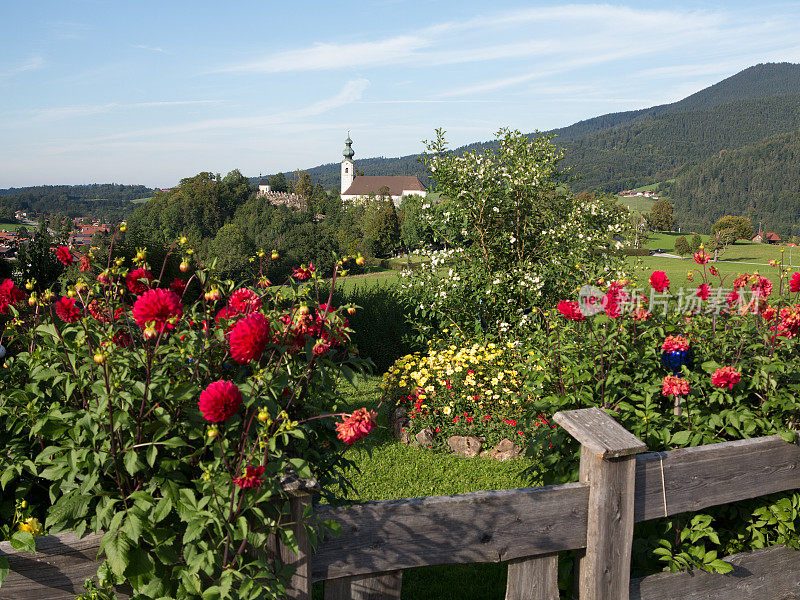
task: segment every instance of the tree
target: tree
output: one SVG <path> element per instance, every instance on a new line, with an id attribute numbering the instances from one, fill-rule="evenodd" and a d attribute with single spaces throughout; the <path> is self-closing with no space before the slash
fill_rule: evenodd
<path id="1" fill-rule="evenodd" d="M 697 252 L 702 244 L 702 237 L 698 234 L 694 234 L 691 240 L 690 245 L 690 252 Z"/>
<path id="2" fill-rule="evenodd" d="M 54 252 L 50 249 L 53 245 L 63 243 L 63 239 L 53 239 L 48 230 L 48 225 L 45 219 L 40 219 L 39 226 L 28 243 L 20 243 L 17 258 L 17 267 L 21 272 L 20 281 L 36 280 L 35 288 L 40 292 L 52 286 L 64 270 L 63 266 L 56 258 Z"/>
<path id="3" fill-rule="evenodd" d="M 245 278 L 249 257 L 253 254 L 255 249 L 243 231 L 235 223 L 228 223 L 219 229 L 213 241 L 212 247 L 213 255 L 217 260 L 217 268 L 224 278 Z"/>
<path id="4" fill-rule="evenodd" d="M 675 252 L 680 255 L 685 255 L 690 253 L 690 246 L 688 241 L 685 236 L 678 236 L 675 241 Z"/>
<path id="5" fill-rule="evenodd" d="M 754 235 L 750 218 L 739 216 L 728 215 L 719 218 L 712 228 L 712 234 L 716 234 L 718 231 L 733 230 L 733 234 L 734 238 L 733 243 L 740 239 L 750 240 Z"/>
<path id="6" fill-rule="evenodd" d="M 673 214 L 674 206 L 667 200 L 662 198 L 654 203 L 649 214 L 649 222 L 651 229 L 659 231 L 670 231 L 674 230 L 676 223 Z"/>
<path id="7" fill-rule="evenodd" d="M 389 200 L 377 199 L 368 205 L 365 217 L 366 224 L 364 229 L 362 247 L 365 255 L 375 257 L 382 257 L 388 255 L 396 249 L 400 242 L 400 231 L 398 218 L 393 202 L 390 197 Z"/>
<path id="8" fill-rule="evenodd" d="M 308 203 L 309 203 L 313 195 L 314 185 L 309 175 L 303 171 L 297 171 L 297 180 L 294 185 L 293 189 L 295 193 Z"/>
<path id="9" fill-rule="evenodd" d="M 288 192 L 288 185 L 284 173 L 281 172 L 271 176 L 268 179 L 268 185 L 270 186 L 270 190 L 276 192 Z"/>

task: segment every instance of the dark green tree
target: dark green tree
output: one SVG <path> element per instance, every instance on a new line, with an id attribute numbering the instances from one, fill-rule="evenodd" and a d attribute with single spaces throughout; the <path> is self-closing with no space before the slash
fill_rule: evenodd
<path id="1" fill-rule="evenodd" d="M 48 230 L 48 223 L 42 218 L 30 241 L 19 245 L 17 260 L 17 267 L 21 273 L 20 281 L 25 282 L 31 279 L 36 281 L 35 287 L 40 292 L 52 286 L 64 270 L 64 266 L 57 260 L 51 246 L 64 243 L 63 239 L 58 238 L 54 239 Z"/>
<path id="2" fill-rule="evenodd" d="M 398 217 L 391 197 L 389 200 L 376 199 L 372 204 L 368 206 L 365 218 L 366 223 L 363 236 L 362 248 L 365 255 L 373 257 L 383 257 L 396 250 L 400 242 L 400 231 Z"/>
<path id="3" fill-rule="evenodd" d="M 649 214 L 648 222 L 652 230 L 661 231 L 672 231 L 675 227 L 676 223 L 673 214 L 673 205 L 667 199 L 660 199 L 654 203 Z"/>
<path id="4" fill-rule="evenodd" d="M 676 238 L 674 248 L 676 253 L 680 255 L 685 255 L 690 253 L 690 246 L 688 241 L 685 236 L 680 236 Z"/>
<path id="5" fill-rule="evenodd" d="M 734 237 L 733 244 L 737 240 L 741 239 L 750 240 L 754 235 L 752 225 L 749 218 L 740 216 L 727 215 L 719 218 L 712 228 L 712 234 L 722 231 L 731 230 Z"/>
<path id="6" fill-rule="evenodd" d="M 288 192 L 288 185 L 284 173 L 281 172 L 271 176 L 268 179 L 268 184 L 270 187 L 271 191 L 278 192 Z"/>
<path id="7" fill-rule="evenodd" d="M 702 237 L 698 234 L 694 234 L 691 240 L 690 245 L 690 252 L 697 252 L 702 244 Z"/>

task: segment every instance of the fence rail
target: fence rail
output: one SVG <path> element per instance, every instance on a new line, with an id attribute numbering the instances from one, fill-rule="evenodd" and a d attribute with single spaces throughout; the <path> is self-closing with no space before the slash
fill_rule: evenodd
<path id="1" fill-rule="evenodd" d="M 400 598 L 403 570 L 420 566 L 492 562 L 508 562 L 507 600 L 557 600 L 558 551 L 577 550 L 576 589 L 581 600 L 776 599 L 800 597 L 800 554 L 780 546 L 727 558 L 735 567 L 728 575 L 699 572 L 654 575 L 630 581 L 630 563 L 633 523 L 788 490 L 800 488 L 800 448 L 773 436 L 656 453 L 643 453 L 645 445 L 598 408 L 557 413 L 553 418 L 581 443 L 580 482 L 564 485 L 368 503 L 339 508 L 316 507 L 315 517 L 339 521 L 344 535 L 324 540 L 312 554 L 304 526 L 295 527 L 301 550 L 297 555 L 280 546 L 274 554 L 296 568 L 290 598 L 309 600 L 312 581 L 325 581 L 325 600 L 371 600 Z M 0 543 L 0 554 L 8 557 L 13 572 L 0 589 L 0 600 L 63 600 L 80 593 L 84 579 L 95 574 L 99 535 L 91 535 L 79 541 L 72 533 L 39 538 L 37 555 L 14 551 L 7 542 Z M 299 520 L 311 498 L 302 486 L 293 485 L 292 515 Z"/>

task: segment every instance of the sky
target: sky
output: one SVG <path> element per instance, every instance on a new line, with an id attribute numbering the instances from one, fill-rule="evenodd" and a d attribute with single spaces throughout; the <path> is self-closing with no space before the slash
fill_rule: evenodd
<path id="1" fill-rule="evenodd" d="M 499 127 L 541 132 L 594 116 L 676 101 L 759 62 L 800 62 L 800 2 L 674 2 L 576 3 L 456 0 L 329 2 L 240 1 L 229 3 L 180 0 L 127 2 L 95 0 L 0 2 L 0 188 L 47 184 L 119 183 L 166 187 L 204 170 L 224 174 L 236 168 L 249 177 L 339 162 L 349 130 L 356 157 L 416 155 L 441 126 L 452 147 L 492 138 Z"/>

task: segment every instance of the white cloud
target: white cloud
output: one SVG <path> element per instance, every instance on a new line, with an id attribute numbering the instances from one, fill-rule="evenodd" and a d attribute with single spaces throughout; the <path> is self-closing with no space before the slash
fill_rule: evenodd
<path id="1" fill-rule="evenodd" d="M 160 53 L 167 53 L 164 49 L 160 47 L 156 47 L 142 44 L 135 44 L 131 46 L 138 49 L 141 49 L 155 52 Z"/>
<path id="2" fill-rule="evenodd" d="M 75 118 L 132 109 L 157 108 L 179 106 L 216 104 L 222 102 L 218 100 L 181 100 L 177 101 L 156 101 L 132 103 L 120 103 L 116 102 L 92 105 L 76 105 L 39 109 L 28 111 L 29 119 L 9 121 L 5 124 L 12 126 L 26 125 L 32 123 L 44 121 L 51 121 Z"/>
<path id="3" fill-rule="evenodd" d="M 168 141 L 173 140 L 178 136 L 195 133 L 206 133 L 215 132 L 227 135 L 237 130 L 255 130 L 298 121 L 323 114 L 340 107 L 359 101 L 370 82 L 365 79 L 355 79 L 347 82 L 337 94 L 300 108 L 275 113 L 268 115 L 209 119 L 162 127 L 144 128 L 81 140 L 63 145 L 50 147 L 48 153 L 61 153 L 81 150 L 101 144 L 121 140 L 144 137 Z"/>
<path id="4" fill-rule="evenodd" d="M 342 44 L 318 43 L 309 48 L 280 52 L 259 60 L 218 69 L 216 72 L 265 72 L 272 73 L 334 69 L 389 64 L 408 59 L 415 51 L 430 45 L 433 41 L 425 40 L 417 36 L 405 35 L 378 41 Z"/>
<path id="5" fill-rule="evenodd" d="M 0 79 L 8 78 L 18 74 L 43 68 L 45 63 L 44 59 L 40 56 L 32 56 L 16 66 L 9 68 L 4 71 L 0 71 Z"/>

